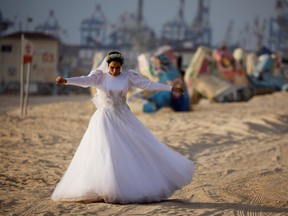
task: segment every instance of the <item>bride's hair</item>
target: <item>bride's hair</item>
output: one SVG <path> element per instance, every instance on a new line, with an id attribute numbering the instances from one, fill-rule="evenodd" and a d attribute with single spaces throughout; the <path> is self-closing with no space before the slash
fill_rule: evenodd
<path id="1" fill-rule="evenodd" d="M 123 56 L 120 52 L 114 51 L 112 52 L 110 52 L 106 57 L 106 62 L 109 64 L 113 61 L 119 62 L 122 66 L 124 62 L 124 58 Z"/>

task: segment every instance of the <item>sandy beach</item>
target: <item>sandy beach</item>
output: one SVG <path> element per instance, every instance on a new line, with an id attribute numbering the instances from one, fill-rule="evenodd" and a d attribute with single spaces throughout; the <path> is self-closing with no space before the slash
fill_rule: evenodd
<path id="1" fill-rule="evenodd" d="M 43 215 L 47 216 L 58 215 L 171 215 L 175 216 L 190 215 L 288 215 L 288 92 L 277 92 L 269 95 L 256 96 L 247 102 L 239 103 L 212 104 L 204 100 L 189 113 L 175 113 L 169 108 L 165 108 L 156 113 L 150 114 L 142 113 L 138 105 L 131 103 L 131 109 L 135 114 L 152 132 L 161 141 L 195 162 L 196 170 L 193 181 L 182 189 L 175 192 L 169 199 L 157 203 L 120 205 L 100 202 L 88 203 L 64 203 L 51 201 L 50 196 L 55 186 L 64 173 L 88 125 L 89 120 L 95 109 L 88 95 L 31 97 L 27 116 L 21 116 L 18 105 L 19 101 L 18 96 L 0 96 L 0 117 L 1 121 L 0 136 L 0 215 Z"/>

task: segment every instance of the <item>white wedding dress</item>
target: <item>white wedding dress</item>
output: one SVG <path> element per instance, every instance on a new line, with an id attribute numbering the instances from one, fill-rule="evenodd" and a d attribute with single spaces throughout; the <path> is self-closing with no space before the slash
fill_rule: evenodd
<path id="1" fill-rule="evenodd" d="M 176 190 L 191 182 L 194 169 L 194 163 L 158 141 L 151 133 L 131 112 L 126 102 L 126 96 L 128 89 L 132 86 L 152 91 L 171 91 L 171 86 L 159 83 L 154 83 L 145 78 L 133 71 L 122 72 L 116 77 L 98 70 L 92 72 L 87 76 L 68 78 L 67 85 L 75 85 L 84 87 L 93 86 L 97 88 L 97 93 L 92 100 L 98 108 L 91 118 L 89 125 L 73 158 L 66 172 L 56 187 L 51 197 L 56 201 L 103 201 L 111 203 L 137 203 L 159 201 L 167 198 Z"/>

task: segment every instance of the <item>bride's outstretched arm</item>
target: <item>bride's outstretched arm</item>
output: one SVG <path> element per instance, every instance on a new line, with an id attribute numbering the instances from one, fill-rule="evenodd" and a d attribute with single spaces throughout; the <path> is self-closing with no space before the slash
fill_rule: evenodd
<path id="1" fill-rule="evenodd" d="M 183 94 L 184 90 L 183 91 L 182 87 L 177 86 L 173 86 L 161 83 L 153 82 L 146 78 L 142 76 L 136 72 L 132 70 L 130 70 L 128 71 L 129 75 L 129 79 L 133 86 L 143 89 L 153 91 L 171 91 Z"/>
<path id="2" fill-rule="evenodd" d="M 60 76 L 56 77 L 56 83 L 58 84 L 73 85 L 82 87 L 97 86 L 98 82 L 99 84 L 100 76 L 104 73 L 100 70 L 94 70 L 96 71 L 91 71 L 89 75 L 85 76 L 76 77 L 66 78 L 65 79 Z"/>

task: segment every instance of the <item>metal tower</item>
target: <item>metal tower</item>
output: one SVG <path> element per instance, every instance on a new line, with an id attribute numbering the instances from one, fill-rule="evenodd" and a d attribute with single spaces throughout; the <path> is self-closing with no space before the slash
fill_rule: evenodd
<path id="1" fill-rule="evenodd" d="M 58 23 L 58 22 L 54 15 L 54 11 L 52 10 L 51 10 L 48 17 L 44 23 L 39 25 L 35 27 L 35 31 L 45 33 L 53 36 L 59 39 L 61 39 L 61 36 L 66 33 L 65 32 L 60 26 Z"/>
<path id="2" fill-rule="evenodd" d="M 155 36 L 154 32 L 146 23 L 143 17 L 143 0 L 138 0 L 138 7 L 136 15 L 132 14 L 124 14 L 119 17 L 118 21 L 115 25 L 113 31 L 110 35 L 110 45 L 114 47 L 119 49 L 124 48 L 133 48 L 133 50 L 143 52 L 155 48 L 154 44 L 155 40 Z"/>
<path id="3" fill-rule="evenodd" d="M 178 47 L 182 47 L 186 44 L 189 44 L 190 47 L 195 47 L 201 45 L 211 46 L 211 36 L 212 32 L 210 27 L 209 14 L 210 0 L 198 0 L 198 8 L 197 13 L 195 18 L 190 26 L 186 24 L 184 17 L 184 8 L 185 0 L 180 0 L 180 6 L 178 12 L 178 16 L 171 21 L 167 22 L 163 25 L 161 38 L 163 42 L 169 43 L 170 45 Z"/>
<path id="4" fill-rule="evenodd" d="M 130 41 L 131 43 L 131 36 L 132 26 L 135 25 L 135 16 L 131 14 L 124 14 L 120 15 L 117 22 L 115 23 L 114 28 L 112 32 L 109 36 L 110 40 L 109 44 L 113 47 L 117 48 L 119 47 L 126 48 L 130 48 L 131 46 Z"/>
<path id="5" fill-rule="evenodd" d="M 222 41 L 221 46 L 224 46 L 229 47 L 231 44 L 232 37 L 232 33 L 234 25 L 234 21 L 232 20 L 230 20 L 229 24 L 226 30 L 224 37 Z"/>
<path id="6" fill-rule="evenodd" d="M 260 23 L 259 18 L 257 15 L 254 20 L 254 25 L 253 29 L 254 29 L 253 33 L 255 37 L 256 41 L 256 50 L 258 50 L 263 46 L 264 34 L 266 28 L 266 24 L 267 24 L 266 20 L 262 21 L 262 24 Z"/>
<path id="7" fill-rule="evenodd" d="M 93 13 L 91 18 L 84 19 L 81 23 L 80 29 L 81 35 L 81 44 L 87 46 L 94 46 L 102 44 L 106 43 L 105 42 L 106 35 L 107 29 L 107 24 L 105 16 L 102 10 L 100 4 L 96 5 L 94 13 Z"/>
<path id="8" fill-rule="evenodd" d="M 209 46 L 211 45 L 212 31 L 210 25 L 209 17 L 210 13 L 210 0 L 198 0 L 198 8 L 196 16 L 192 23 L 191 27 L 189 30 L 189 39 L 193 42 L 194 46 L 203 45 Z"/>
<path id="9" fill-rule="evenodd" d="M 288 50 L 288 2 L 285 0 L 276 0 L 275 8 L 276 16 L 276 17 L 270 19 L 269 26 L 269 37 L 268 41 L 269 47 L 272 50 Z"/>
<path id="10" fill-rule="evenodd" d="M 138 5 L 137 21 L 137 23 L 140 25 L 142 25 L 143 21 L 143 0 L 139 0 Z"/>
<path id="11" fill-rule="evenodd" d="M 161 38 L 165 41 L 163 42 L 168 42 L 170 45 L 175 46 L 181 46 L 181 45 L 186 38 L 187 40 L 187 25 L 184 18 L 184 10 L 185 0 L 180 0 L 179 10 L 178 11 L 178 15 L 172 20 L 165 23 L 164 24 L 162 28 Z"/>
<path id="12" fill-rule="evenodd" d="M 238 47 L 240 47 L 244 49 L 248 49 L 247 48 L 252 46 L 251 41 L 251 27 L 249 22 L 245 22 L 245 23 L 241 29 L 239 34 L 238 37 L 237 41 Z"/>

